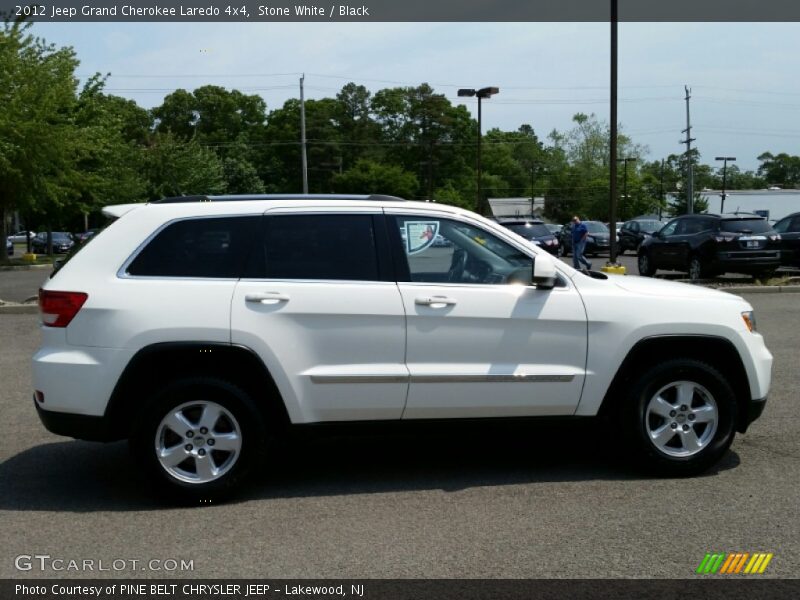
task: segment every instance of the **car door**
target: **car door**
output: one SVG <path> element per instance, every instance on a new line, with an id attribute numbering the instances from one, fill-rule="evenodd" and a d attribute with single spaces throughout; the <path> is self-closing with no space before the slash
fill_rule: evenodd
<path id="1" fill-rule="evenodd" d="M 652 239 L 648 247 L 652 263 L 654 268 L 670 269 L 674 268 L 675 260 L 675 253 L 674 246 L 671 245 L 681 219 L 674 219 L 662 228 Z"/>
<path id="2" fill-rule="evenodd" d="M 397 262 L 398 284 L 407 315 L 406 363 L 411 377 L 404 419 L 466 417 L 498 417 L 532 415 L 571 415 L 576 410 L 585 376 L 587 330 L 585 310 L 577 291 L 565 277 L 560 277 L 560 285 L 549 291 L 530 286 L 531 248 L 522 249 L 499 233 L 487 231 L 482 224 L 440 213 L 387 209 L 387 223 Z M 432 247 L 430 233 L 442 235 L 450 244 L 445 247 Z"/>
<path id="3" fill-rule="evenodd" d="M 786 217 L 774 225 L 774 230 L 781 235 L 781 264 L 800 267 L 800 215 Z"/>
<path id="4" fill-rule="evenodd" d="M 239 282 L 233 295 L 231 315 L 231 341 L 255 350 L 271 372 L 293 422 L 400 419 L 408 390 L 408 373 L 405 363 L 405 312 L 391 269 L 383 215 L 380 208 L 373 210 L 319 207 L 315 208 L 276 208 L 265 213 L 262 234 L 244 277 Z"/>

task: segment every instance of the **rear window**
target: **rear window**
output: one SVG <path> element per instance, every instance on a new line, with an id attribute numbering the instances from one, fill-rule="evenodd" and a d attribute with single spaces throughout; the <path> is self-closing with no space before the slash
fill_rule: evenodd
<path id="1" fill-rule="evenodd" d="M 532 237 L 540 237 L 553 235 L 544 224 L 513 224 L 505 226 L 510 230 L 517 234 L 527 238 Z"/>
<path id="2" fill-rule="evenodd" d="M 608 233 L 609 230 L 603 223 L 590 221 L 583 222 L 586 226 L 589 233 Z"/>
<path id="3" fill-rule="evenodd" d="M 180 220 L 171 224 L 157 234 L 129 265 L 127 273 L 134 276 L 209 278 L 239 278 L 252 243 L 257 225 L 261 217 L 223 217 Z"/>
<path id="4" fill-rule="evenodd" d="M 772 231 L 772 228 L 768 222 L 764 219 L 744 219 L 740 220 L 723 220 L 721 223 L 721 231 L 739 233 L 766 233 Z"/>

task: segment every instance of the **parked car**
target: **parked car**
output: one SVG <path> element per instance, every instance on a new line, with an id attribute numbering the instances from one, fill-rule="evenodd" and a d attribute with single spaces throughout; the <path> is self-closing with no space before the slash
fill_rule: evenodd
<path id="1" fill-rule="evenodd" d="M 12 243 L 27 243 L 27 238 L 26 231 L 19 231 L 8 237 Z M 30 231 L 30 237 L 32 238 L 36 236 L 36 232 Z"/>
<path id="2" fill-rule="evenodd" d="M 638 270 L 641 275 L 651 276 L 659 269 L 687 271 L 692 280 L 712 277 L 719 273 L 730 272 L 749 274 L 762 278 L 771 276 L 780 265 L 780 249 L 781 237 L 763 217 L 747 214 L 698 214 L 681 216 L 672 220 L 657 232 L 643 241 L 638 251 Z"/>
<path id="3" fill-rule="evenodd" d="M 545 227 L 552 233 L 558 237 L 563 225 L 555 223 L 545 223 Z"/>
<path id="4" fill-rule="evenodd" d="M 524 219 L 520 220 L 506 220 L 500 221 L 500 224 L 515 233 L 541 247 L 552 254 L 557 254 L 559 243 L 557 236 L 551 232 L 541 220 Z"/>
<path id="5" fill-rule="evenodd" d="M 776 223 L 773 228 L 781 237 L 780 245 L 781 251 L 781 264 L 800 268 L 800 212 L 796 212 L 783 218 Z"/>
<path id="6" fill-rule="evenodd" d="M 620 229 L 618 253 L 621 254 L 628 250 L 637 251 L 643 240 L 662 228 L 664 224 L 658 220 L 635 219 L 625 222 Z"/>
<path id="7" fill-rule="evenodd" d="M 66 232 L 52 232 L 52 245 L 54 253 L 67 253 L 75 243 L 70 233 Z M 39 232 L 32 241 L 32 250 L 34 253 L 45 254 L 47 251 L 47 232 Z"/>
<path id="8" fill-rule="evenodd" d="M 40 289 L 41 345 L 32 360 L 33 403 L 45 427 L 57 434 L 97 441 L 129 440 L 138 465 L 158 488 L 158 496 L 205 504 L 237 488 L 246 476 L 277 456 L 269 450 L 274 441 L 307 425 L 396 421 L 397 426 L 482 419 L 492 428 L 498 418 L 601 417 L 629 458 L 659 473 L 684 476 L 700 473 L 721 460 L 735 436 L 762 414 L 770 388 L 772 357 L 756 327 L 752 306 L 735 295 L 684 284 L 644 278 L 581 273 L 486 218 L 456 207 L 361 196 L 304 196 L 179 197 L 152 203 L 106 207 L 103 212 L 117 220 L 69 255 Z M 432 229 L 453 245 L 438 249 L 422 239 Z M 59 460 L 78 460 L 82 457 L 65 451 Z"/>
<path id="9" fill-rule="evenodd" d="M 98 227 L 94 229 L 90 229 L 80 234 L 76 235 L 78 242 L 83 243 L 94 235 L 100 230 Z"/>
<path id="10" fill-rule="evenodd" d="M 9 237 L 6 240 L 7 255 L 9 256 L 13 256 L 14 252 L 14 245 Z"/>
<path id="11" fill-rule="evenodd" d="M 595 256 L 601 252 L 608 252 L 610 249 L 610 233 L 608 228 L 604 223 L 596 221 L 583 221 L 587 228 L 588 232 L 587 242 L 585 250 L 585 254 L 589 256 Z M 559 256 L 567 256 L 572 253 L 572 222 L 564 225 L 561 231 L 559 239 Z"/>

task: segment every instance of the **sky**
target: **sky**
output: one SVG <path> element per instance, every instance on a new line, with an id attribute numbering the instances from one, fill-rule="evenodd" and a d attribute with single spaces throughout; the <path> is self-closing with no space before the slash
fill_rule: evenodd
<path id="1" fill-rule="evenodd" d="M 79 75 L 86 78 L 96 72 L 110 73 L 106 91 L 128 98 L 147 108 L 158 105 L 169 92 L 212 84 L 263 96 L 270 110 L 281 106 L 287 99 L 299 97 L 299 76 L 305 72 L 306 98 L 333 97 L 349 80 L 373 90 L 396 86 L 416 86 L 425 81 L 453 102 L 465 104 L 477 115 L 476 100 L 456 97 L 458 87 L 499 86 L 500 94 L 483 103 L 483 129 L 515 130 L 523 123 L 531 125 L 542 140 L 554 129 L 569 130 L 575 112 L 595 113 L 606 122 L 609 117 L 610 24 L 601 23 L 36 23 L 33 32 L 50 42 L 74 47 L 80 60 Z M 657 160 L 686 149 L 679 142 L 686 124 L 685 84 L 692 88 L 691 120 L 702 163 L 712 164 L 715 156 L 734 156 L 741 170 L 756 170 L 761 152 L 800 154 L 800 23 L 620 23 L 619 28 L 619 120 L 625 133 L 649 149 L 647 160 Z"/>

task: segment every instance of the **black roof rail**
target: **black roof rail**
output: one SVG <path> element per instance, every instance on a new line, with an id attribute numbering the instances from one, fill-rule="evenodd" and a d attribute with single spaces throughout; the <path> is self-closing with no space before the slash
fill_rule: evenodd
<path id="1" fill-rule="evenodd" d="M 341 194 L 254 194 L 252 195 L 194 195 L 167 197 L 151 202 L 161 204 L 200 202 L 256 201 L 261 200 L 359 200 L 406 202 L 406 200 L 396 196 L 377 194 L 363 195 Z"/>

